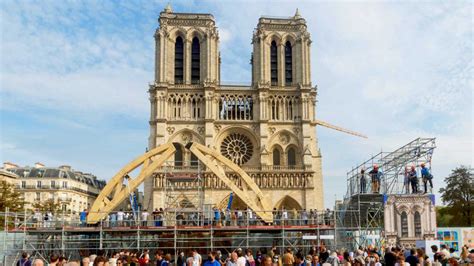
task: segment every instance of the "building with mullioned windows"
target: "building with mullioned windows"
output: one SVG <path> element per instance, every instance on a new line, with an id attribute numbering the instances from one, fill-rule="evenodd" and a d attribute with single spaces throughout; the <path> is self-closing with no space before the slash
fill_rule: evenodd
<path id="1" fill-rule="evenodd" d="M 323 209 L 323 184 L 320 153 L 316 131 L 316 104 L 317 88 L 311 83 L 310 64 L 311 39 L 305 20 L 297 11 L 294 16 L 282 18 L 260 17 L 252 38 L 253 50 L 251 58 L 252 70 L 252 79 L 247 86 L 221 84 L 219 34 L 214 17 L 210 14 L 186 13 L 174 13 L 169 5 L 159 16 L 159 27 L 155 33 L 155 78 L 149 89 L 151 109 L 149 147 L 151 149 L 168 142 L 173 142 L 176 149 L 172 172 L 194 171 L 198 164 L 198 159 L 184 147 L 188 142 L 196 142 L 216 150 L 239 166 L 252 177 L 275 209 Z M 219 207 L 227 206 L 231 190 L 211 172 L 203 169 L 201 176 L 205 203 Z M 159 171 L 145 182 L 145 205 L 150 209 L 166 207 L 166 171 Z M 193 190 L 200 186 L 177 182 L 173 190 Z M 233 198 L 233 208 L 243 208 L 247 207 L 237 198 Z M 184 197 L 183 202 L 189 201 Z"/>
<path id="2" fill-rule="evenodd" d="M 60 203 L 63 211 L 67 214 L 77 214 L 84 209 L 88 209 L 92 204 L 101 190 L 105 185 L 106 181 L 97 179 L 97 177 L 91 174 L 73 170 L 70 166 L 48 167 L 40 163 L 36 163 L 34 167 L 25 166 L 21 167 L 11 163 L 5 163 L 2 170 L 18 176 L 16 189 L 22 193 L 27 204 L 26 207 L 31 210 L 33 202 L 43 202 L 48 200 L 52 200 L 57 203 Z"/>

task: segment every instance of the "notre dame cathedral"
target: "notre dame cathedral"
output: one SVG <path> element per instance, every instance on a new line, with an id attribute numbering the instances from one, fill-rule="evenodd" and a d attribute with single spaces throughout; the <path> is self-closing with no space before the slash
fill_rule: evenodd
<path id="1" fill-rule="evenodd" d="M 310 53 L 311 41 L 305 20 L 297 11 L 294 16 L 286 18 L 261 17 L 253 34 L 252 73 L 252 80 L 248 86 L 225 85 L 221 83 L 219 40 L 219 34 L 213 15 L 193 13 L 174 13 L 169 5 L 160 13 L 159 26 L 154 35 L 156 43 L 154 82 L 149 88 L 151 108 L 149 149 L 171 141 L 177 150 L 174 156 L 174 166 L 182 170 L 197 166 L 197 158 L 184 147 L 189 142 L 197 142 L 218 151 L 238 165 L 254 179 L 266 197 L 270 198 L 274 208 L 323 210 L 323 185 L 321 159 L 316 132 L 316 87 L 312 87 L 310 71 Z M 202 174 L 205 203 L 216 206 L 226 206 L 231 191 L 212 173 L 204 169 Z M 165 173 L 158 173 L 145 182 L 145 205 L 149 210 L 165 207 Z M 233 205 L 239 208 L 239 200 L 234 198 Z M 197 189 L 183 185 L 182 190 Z"/>

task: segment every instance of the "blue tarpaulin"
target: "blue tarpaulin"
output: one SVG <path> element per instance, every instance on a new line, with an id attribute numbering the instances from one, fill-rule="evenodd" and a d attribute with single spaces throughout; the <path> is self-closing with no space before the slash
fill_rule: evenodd
<path id="1" fill-rule="evenodd" d="M 230 193 L 229 200 L 227 207 L 228 210 L 232 209 L 231 208 L 232 203 L 233 199 L 233 193 Z"/>

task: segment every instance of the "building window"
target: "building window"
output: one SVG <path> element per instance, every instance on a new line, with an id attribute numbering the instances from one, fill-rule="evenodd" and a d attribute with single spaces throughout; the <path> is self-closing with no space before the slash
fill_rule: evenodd
<path id="1" fill-rule="evenodd" d="M 417 210 L 414 215 L 414 223 L 415 233 L 415 237 L 421 237 L 422 235 L 421 218 L 421 216 L 419 212 Z"/>
<path id="2" fill-rule="evenodd" d="M 191 64 L 191 80 L 192 84 L 196 84 L 199 83 L 200 79 L 200 45 L 199 40 L 196 36 L 192 41 L 192 45 Z"/>
<path id="3" fill-rule="evenodd" d="M 273 151 L 273 165 L 275 166 L 279 166 L 280 164 L 280 152 L 276 147 Z"/>
<path id="4" fill-rule="evenodd" d="M 55 188 L 55 181 L 51 181 L 51 182 L 50 185 L 51 183 L 51 188 Z"/>
<path id="5" fill-rule="evenodd" d="M 42 182 L 41 181 L 37 181 L 37 188 L 41 188 L 42 186 Z"/>
<path id="6" fill-rule="evenodd" d="M 408 237 L 408 219 L 407 214 L 404 210 L 401 215 L 401 236 L 404 237 Z"/>
<path id="7" fill-rule="evenodd" d="M 62 188 L 68 188 L 67 181 L 63 181 L 62 184 Z"/>
<path id="8" fill-rule="evenodd" d="M 273 85 L 277 85 L 278 83 L 278 63 L 277 46 L 275 41 L 273 41 L 271 43 L 270 52 L 270 56 L 271 76 L 271 84 Z"/>
<path id="9" fill-rule="evenodd" d="M 22 181 L 21 184 L 21 188 L 25 189 L 26 187 L 26 181 Z"/>
<path id="10" fill-rule="evenodd" d="M 173 143 L 174 146 L 176 150 L 174 157 L 175 167 L 182 167 L 183 165 L 183 152 L 182 145 L 178 143 Z"/>
<path id="11" fill-rule="evenodd" d="M 179 35 L 176 39 L 175 46 L 175 84 L 179 84 L 183 83 L 184 63 L 184 47 L 183 40 Z"/>
<path id="12" fill-rule="evenodd" d="M 36 192 L 36 200 L 39 201 L 41 200 L 41 196 L 40 192 Z"/>
<path id="13" fill-rule="evenodd" d="M 292 83 L 292 49 L 291 44 L 288 40 L 285 45 L 285 81 L 286 85 L 291 85 Z"/>
<path id="14" fill-rule="evenodd" d="M 296 153 L 294 148 L 292 147 L 290 148 L 289 149 L 287 154 L 288 158 L 288 166 L 295 166 L 296 164 Z"/>

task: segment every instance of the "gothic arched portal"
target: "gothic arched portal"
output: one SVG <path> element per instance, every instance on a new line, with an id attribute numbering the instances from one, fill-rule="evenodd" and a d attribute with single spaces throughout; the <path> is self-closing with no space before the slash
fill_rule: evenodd
<path id="1" fill-rule="evenodd" d="M 279 210 L 283 208 L 287 209 L 285 210 L 290 210 L 294 209 L 298 210 L 302 210 L 302 208 L 300 204 L 293 198 L 291 196 L 285 195 L 275 206 L 275 208 Z"/>

